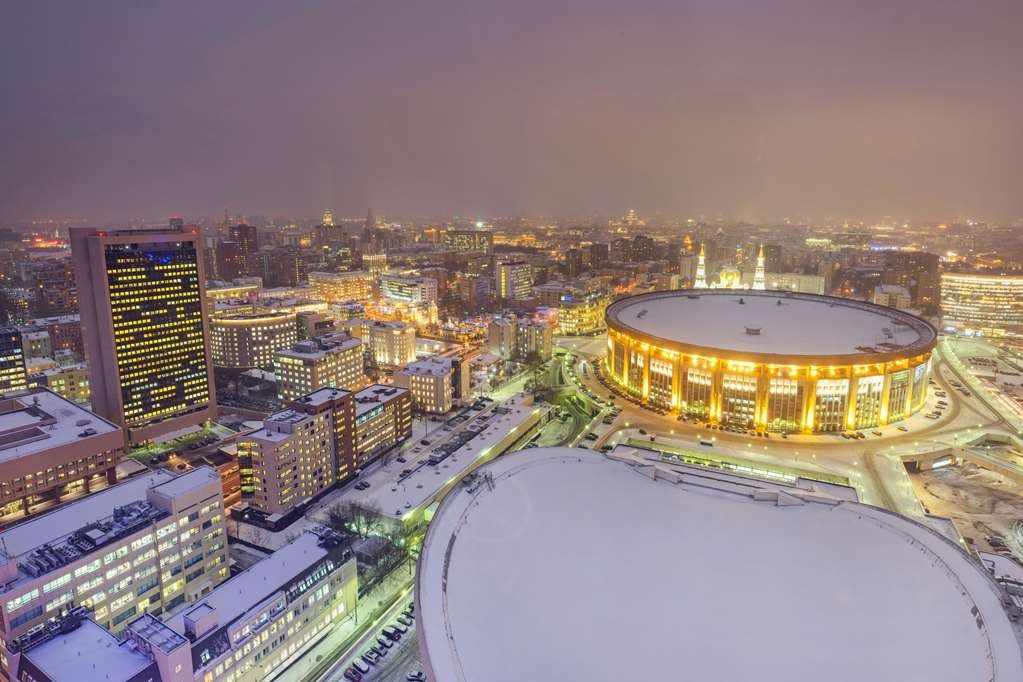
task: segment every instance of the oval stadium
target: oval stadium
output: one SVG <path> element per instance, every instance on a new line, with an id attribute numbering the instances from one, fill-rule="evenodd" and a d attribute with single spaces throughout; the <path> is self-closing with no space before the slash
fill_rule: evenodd
<path id="1" fill-rule="evenodd" d="M 929 323 L 907 312 L 868 303 L 824 296 L 777 291 L 699 289 L 658 292 L 624 298 L 608 306 L 605 314 L 608 334 L 604 371 L 611 382 L 635 399 L 674 412 L 741 428 L 787 432 L 834 432 L 879 426 L 901 420 L 918 410 L 926 400 L 931 355 L 938 333 Z"/>

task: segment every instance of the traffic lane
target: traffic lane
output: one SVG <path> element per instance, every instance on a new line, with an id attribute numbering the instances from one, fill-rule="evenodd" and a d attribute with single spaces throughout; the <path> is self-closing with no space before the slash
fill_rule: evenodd
<path id="1" fill-rule="evenodd" d="M 344 672 L 351 666 L 352 662 L 368 650 L 371 642 L 376 644 L 376 638 L 382 634 L 381 629 L 385 626 L 394 622 L 399 614 L 404 610 L 412 599 L 411 590 L 405 590 L 397 601 L 392 606 L 373 622 L 372 626 L 350 647 L 346 651 L 321 679 L 328 680 L 332 682 L 344 682 Z"/>
<path id="2" fill-rule="evenodd" d="M 422 667 L 419 656 L 419 650 L 414 623 L 408 633 L 404 634 L 399 642 L 395 645 L 377 668 L 373 671 L 372 675 L 365 678 L 374 682 L 406 682 L 408 673 L 414 671 L 421 671 Z"/>

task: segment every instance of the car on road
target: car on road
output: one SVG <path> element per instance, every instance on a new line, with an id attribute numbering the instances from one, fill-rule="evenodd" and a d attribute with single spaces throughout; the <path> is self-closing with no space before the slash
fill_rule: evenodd
<path id="1" fill-rule="evenodd" d="M 426 679 L 424 674 L 420 671 L 412 671 L 406 674 L 406 679 L 410 682 L 424 682 Z"/>
<path id="2" fill-rule="evenodd" d="M 870 432 L 874 435 L 879 437 L 883 436 L 883 433 L 880 431 L 875 430 L 875 431 Z"/>
<path id="3" fill-rule="evenodd" d="M 896 426 L 897 429 L 903 432 L 907 432 L 910 430 L 906 427 L 901 425 Z"/>
<path id="4" fill-rule="evenodd" d="M 370 483 L 366 481 L 358 481 L 354 486 L 355 489 L 360 490 L 365 490 L 371 487 Z"/>

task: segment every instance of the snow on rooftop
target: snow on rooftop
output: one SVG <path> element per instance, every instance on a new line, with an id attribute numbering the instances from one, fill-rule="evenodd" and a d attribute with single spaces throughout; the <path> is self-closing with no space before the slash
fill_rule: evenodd
<path id="1" fill-rule="evenodd" d="M 154 486 L 154 492 L 170 498 L 179 496 L 208 485 L 212 482 L 220 483 L 219 474 L 210 466 L 198 466 L 174 477 L 172 480 Z"/>
<path id="2" fill-rule="evenodd" d="M 121 643 L 115 636 L 90 619 L 83 619 L 76 629 L 66 633 L 61 633 L 42 643 L 29 649 L 25 656 L 30 660 L 53 682 L 76 682 L 80 680 L 129 680 L 152 665 L 153 661 L 127 643 Z"/>
<path id="3" fill-rule="evenodd" d="M 401 518 L 407 513 L 431 501 L 442 488 L 475 464 L 481 455 L 489 455 L 492 447 L 511 433 L 516 431 L 540 408 L 514 401 L 508 401 L 500 405 L 506 412 L 489 411 L 484 429 L 476 436 L 454 451 L 440 463 L 431 465 L 427 461 L 436 448 L 445 442 L 440 426 L 427 436 L 432 446 L 422 446 L 422 453 L 404 452 L 405 464 L 395 459 L 361 477 L 370 483 L 370 487 L 361 491 L 353 488 L 345 494 L 346 498 L 365 504 L 376 503 L 384 515 L 394 518 Z M 401 471 L 411 469 L 412 473 L 402 478 Z M 471 412 L 473 420 L 482 418 Z"/>
<path id="4" fill-rule="evenodd" d="M 328 554 L 328 550 L 318 545 L 320 537 L 310 532 L 303 532 L 300 536 L 242 572 L 219 585 L 200 600 L 217 610 L 217 622 L 222 627 L 232 622 L 251 608 L 258 606 L 269 596 L 275 593 L 295 577 L 307 569 L 314 563 Z M 196 603 L 185 604 L 183 609 L 173 615 L 166 621 L 167 625 L 180 634 L 184 634 L 184 615 L 196 608 Z"/>
<path id="5" fill-rule="evenodd" d="M 730 486 L 698 485 L 650 477 L 659 467 L 630 465 L 579 448 L 530 449 L 499 458 L 478 471 L 492 474 L 493 486 L 478 485 L 472 492 L 457 485 L 442 502 L 431 523 L 420 558 L 416 602 L 425 672 L 435 682 L 549 680 L 767 680 L 1013 682 L 1023 679 L 1020 639 L 1002 608 L 996 586 L 977 563 L 952 543 L 912 520 L 849 501 L 802 499 L 799 493 L 779 493 L 776 501 L 758 501 Z"/>
<path id="6" fill-rule="evenodd" d="M 409 389 L 392 385 L 378 384 L 373 384 L 356 392 L 354 396 L 355 403 L 354 408 L 357 417 L 380 405 L 384 405 L 391 401 L 396 399 L 402 394 L 409 393 Z"/>
<path id="7" fill-rule="evenodd" d="M 640 296 L 619 301 L 609 308 L 609 315 L 620 323 L 643 333 L 688 345 L 746 353 L 793 355 L 852 355 L 864 353 L 862 348 L 877 347 L 877 352 L 891 351 L 878 344 L 890 344 L 901 347 L 931 343 L 935 334 L 926 323 L 900 311 L 854 301 L 780 292 L 683 290 Z"/>
<path id="8" fill-rule="evenodd" d="M 88 439 L 111 439 L 110 447 L 121 444 L 110 435 L 120 431 L 118 426 L 47 389 L 35 388 L 23 393 L 5 396 L 0 403 L 0 432 L 16 429 L 32 430 L 35 426 L 39 431 L 22 441 L 15 438 L 5 441 L 11 445 L 0 446 L 0 461 L 6 461 L 64 447 Z"/>
<path id="9" fill-rule="evenodd" d="M 33 517 L 0 533 L 0 545 L 9 556 L 19 556 L 46 542 L 51 542 L 89 523 L 110 516 L 114 508 L 147 498 L 145 493 L 149 488 L 174 480 L 174 475 L 165 470 L 155 470 L 57 508 L 53 511 Z"/>

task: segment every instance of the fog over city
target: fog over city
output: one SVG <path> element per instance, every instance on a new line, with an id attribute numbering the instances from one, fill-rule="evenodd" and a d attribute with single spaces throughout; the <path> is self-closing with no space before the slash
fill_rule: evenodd
<path id="1" fill-rule="evenodd" d="M 608 0 L 492 2 L 302 1 L 222 0 L 214 3 L 34 2 L 8 8 L 0 25 L 0 71 L 5 94 L 0 126 L 4 164 L 0 184 L 0 221 L 58 218 L 96 223 L 160 216 L 220 214 L 224 207 L 269 215 L 316 215 L 328 205 L 345 215 L 363 215 L 367 206 L 387 215 L 618 215 L 635 205 L 651 216 L 719 215 L 754 221 L 786 217 L 939 220 L 969 215 L 1007 223 L 1023 215 L 1020 175 L 1023 52 L 1018 45 L 1023 6 L 1018 0 L 854 0 L 687 0 L 629 3 Z"/>

